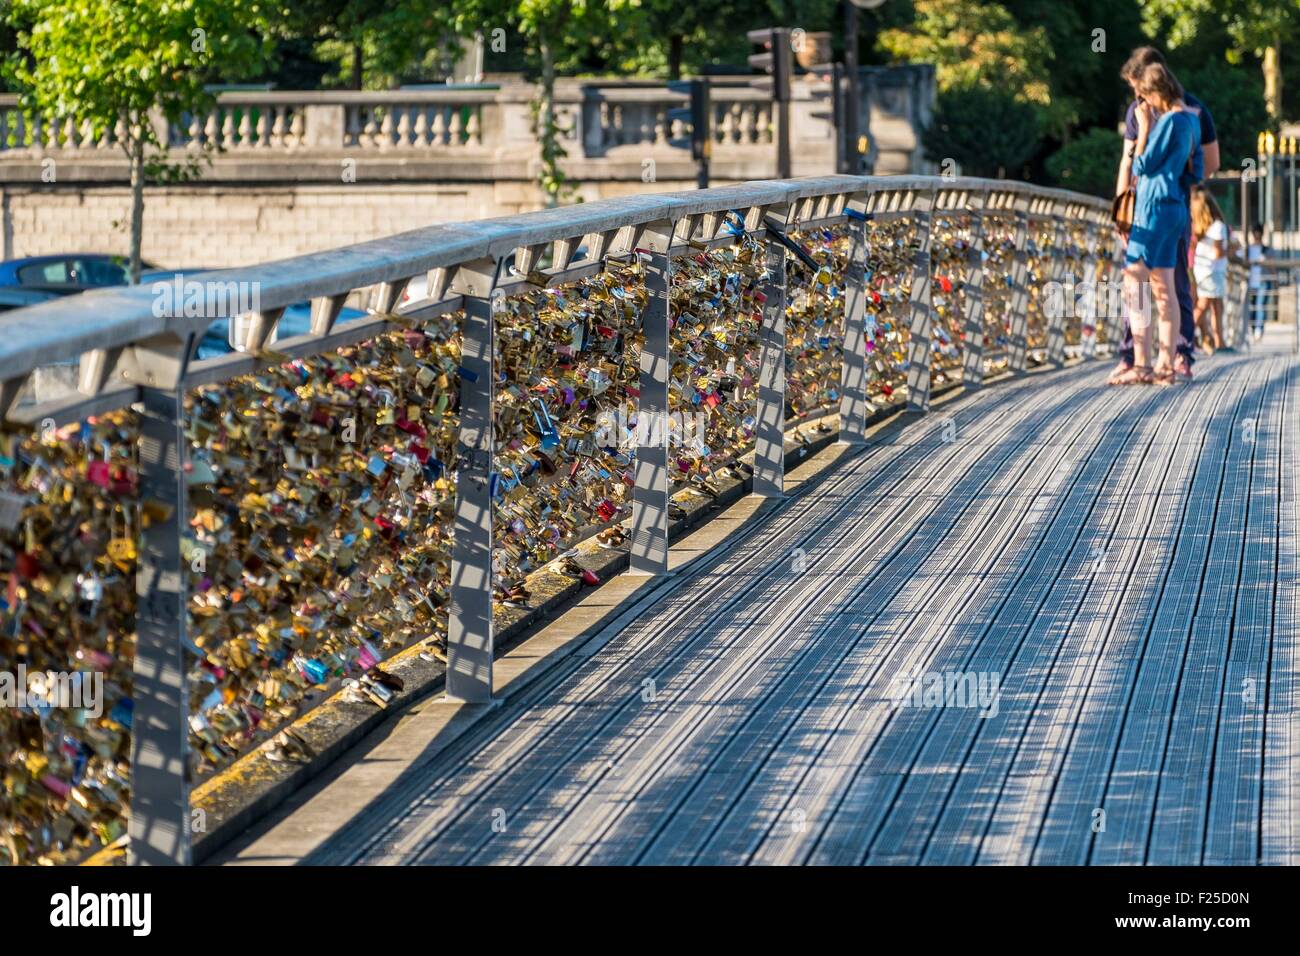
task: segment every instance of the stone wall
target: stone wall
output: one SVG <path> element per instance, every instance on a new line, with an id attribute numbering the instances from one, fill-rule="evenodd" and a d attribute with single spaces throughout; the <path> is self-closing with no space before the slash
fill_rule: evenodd
<path id="1" fill-rule="evenodd" d="M 540 208 L 534 186 L 516 183 L 473 183 L 417 184 L 386 183 L 373 185 L 177 186 L 146 189 L 144 260 L 164 268 L 229 267 L 320 251 L 443 222 L 468 221 Z M 0 186 L 0 217 L 3 221 L 3 258 L 70 252 L 98 252 L 124 255 L 128 252 L 129 192 L 124 186 Z M 587 200 L 645 191 L 652 187 L 639 182 L 590 184 L 581 189 Z M 665 181 L 652 186 L 664 190 L 693 188 L 693 181 Z"/>

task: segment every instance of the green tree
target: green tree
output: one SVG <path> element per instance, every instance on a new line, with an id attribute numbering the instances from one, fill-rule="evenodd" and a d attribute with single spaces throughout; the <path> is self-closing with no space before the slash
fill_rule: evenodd
<path id="1" fill-rule="evenodd" d="M 938 94 L 932 122 L 921 135 L 927 158 L 936 163 L 955 160 L 962 174 L 994 178 L 1017 175 L 1020 169 L 1036 152 L 1040 138 L 1039 116 L 1034 107 L 1005 91 L 977 85 L 949 88 Z"/>
<path id="2" fill-rule="evenodd" d="M 1053 52 L 1045 30 L 1041 27 L 1025 28 L 1002 5 L 971 0 L 915 0 L 915 18 L 910 26 L 887 29 L 880 34 L 879 44 L 897 60 L 934 63 L 940 92 L 982 87 L 1014 92 L 1016 99 L 1031 104 L 1041 114 L 1043 126 L 1054 135 L 1062 136 L 1076 118 L 1076 107 L 1067 99 L 1052 96 L 1051 71 Z"/>
<path id="3" fill-rule="evenodd" d="M 1006 9 L 1024 29 L 1043 29 L 1052 52 L 1048 67 L 1051 101 L 1065 104 L 1065 111 L 1083 126 L 1114 123 L 1117 107 L 1128 90 L 1119 78 L 1120 68 L 1132 49 L 1149 41 L 1142 30 L 1141 12 L 1132 0 L 1063 0 L 1047 3 L 1042 0 L 999 0 Z"/>
<path id="4" fill-rule="evenodd" d="M 1207 106 L 1214 120 L 1220 148 L 1221 167 L 1240 170 L 1242 159 L 1255 158 L 1258 133 L 1270 125 L 1263 93 L 1263 81 L 1260 73 L 1233 66 L 1221 59 L 1207 61 L 1201 66 L 1179 71 L 1179 80 Z"/>
<path id="5" fill-rule="evenodd" d="M 428 52 L 444 44 L 450 32 L 453 12 L 448 6 L 421 0 L 291 0 L 280 28 L 285 36 L 310 38 L 316 45 L 317 55 L 324 61 L 336 64 L 337 73 L 333 80 L 349 89 L 386 88 L 394 85 L 405 72 L 421 62 Z"/>
<path id="6" fill-rule="evenodd" d="M 1275 126 L 1283 117 L 1281 53 L 1284 46 L 1294 42 L 1300 32 L 1300 0 L 1147 0 L 1143 8 L 1147 29 L 1153 36 L 1166 35 L 1168 44 L 1173 49 L 1192 44 L 1205 29 L 1221 26 L 1233 45 L 1226 52 L 1229 63 L 1238 64 L 1248 55 L 1258 56 L 1262 68 L 1265 106 Z"/>
<path id="7" fill-rule="evenodd" d="M 640 0 L 638 7 L 645 27 L 637 31 L 641 62 L 652 69 L 663 69 L 670 79 L 678 79 L 684 72 L 701 72 L 703 68 L 721 62 L 743 64 L 751 49 L 746 37 L 747 30 L 779 26 L 804 29 L 809 32 L 829 31 L 839 36 L 838 0 L 804 0 L 798 3 L 787 3 L 780 0 L 700 0 L 693 2 L 678 0 Z"/>
<path id="8" fill-rule="evenodd" d="M 256 70 L 266 54 L 267 42 L 252 30 L 266 27 L 257 0 L 176 0 L 144 4 L 131 0 L 14 0 L 9 15 L 18 32 L 18 49 L 6 62 L 6 72 L 19 88 L 22 107 L 29 117 L 69 119 L 97 140 L 112 131 L 129 160 L 131 193 L 130 272 L 132 283 L 140 280 L 145 179 L 177 174 L 177 167 L 166 160 L 166 122 L 180 122 L 184 114 L 209 109 L 213 98 L 204 88 L 218 61 L 225 76 Z"/>
<path id="9" fill-rule="evenodd" d="M 1046 164 L 1049 175 L 1061 187 L 1108 198 L 1112 195 L 1122 148 L 1122 136 L 1115 130 L 1096 127 L 1081 136 L 1075 137 L 1049 157 Z"/>
<path id="10" fill-rule="evenodd" d="M 532 105 L 541 164 L 538 180 L 549 206 L 576 197 L 573 186 L 560 165 L 566 153 L 561 140 L 566 131 L 557 118 L 555 106 L 555 83 L 561 65 L 605 44 L 609 36 L 616 36 L 622 25 L 635 24 L 635 0 L 457 0 L 453 8 L 452 27 L 458 36 L 483 34 L 489 55 L 510 51 L 511 44 L 522 43 L 539 76 L 538 91 Z"/>

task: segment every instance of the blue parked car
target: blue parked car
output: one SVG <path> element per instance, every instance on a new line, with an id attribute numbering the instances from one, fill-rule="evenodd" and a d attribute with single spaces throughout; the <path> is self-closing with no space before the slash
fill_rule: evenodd
<path id="1" fill-rule="evenodd" d="M 129 263 L 124 257 L 97 253 L 47 255 L 20 258 L 0 262 L 0 287 L 18 287 L 61 295 L 74 294 L 93 289 L 127 284 Z M 143 262 L 143 269 L 149 270 L 158 268 Z"/>

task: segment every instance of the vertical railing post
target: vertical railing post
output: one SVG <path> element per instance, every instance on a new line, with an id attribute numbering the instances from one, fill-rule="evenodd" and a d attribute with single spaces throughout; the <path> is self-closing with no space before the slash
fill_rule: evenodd
<path id="1" fill-rule="evenodd" d="M 499 260 L 485 259 L 457 267 L 451 290 L 464 296 L 464 319 L 460 368 L 459 437 L 457 449 L 457 482 L 452 549 L 446 683 L 446 696 L 449 700 L 473 703 L 491 702 L 493 691 L 493 526 L 492 503 L 494 364 L 494 314 L 502 297 L 495 293 L 500 271 Z"/>
<path id="2" fill-rule="evenodd" d="M 761 497 L 780 497 L 784 495 L 784 423 L 786 399 L 785 360 L 785 320 L 787 293 L 786 248 L 770 237 L 765 243 L 765 280 L 760 290 L 764 297 L 760 341 L 760 364 L 756 413 L 755 449 L 752 494 Z M 765 218 L 783 230 L 787 227 L 788 219 L 784 209 L 770 209 Z"/>
<path id="3" fill-rule="evenodd" d="M 1073 316 L 1074 298 L 1073 294 L 1075 277 L 1071 275 L 1068 287 L 1069 302 L 1066 298 L 1067 289 L 1063 288 L 1065 275 L 1065 258 L 1063 252 L 1067 234 L 1065 218 L 1061 213 L 1062 203 L 1053 202 L 1051 218 L 1054 224 L 1053 235 L 1053 255 L 1049 281 L 1056 283 L 1061 294 L 1060 299 L 1061 307 L 1050 309 L 1047 316 L 1047 361 L 1058 368 L 1064 365 L 1066 356 L 1066 338 L 1067 318 Z M 1047 296 L 1045 302 L 1054 301 L 1053 297 Z"/>
<path id="4" fill-rule="evenodd" d="M 1010 330 L 1008 348 L 1008 367 L 1014 373 L 1024 372 L 1027 367 L 1028 327 L 1028 270 L 1026 244 L 1028 235 L 1029 199 L 1025 194 L 1017 193 L 1014 200 L 1015 229 L 1010 304 Z"/>
<path id="5" fill-rule="evenodd" d="M 1230 262 L 1227 270 L 1225 282 L 1225 294 L 1223 324 L 1225 346 L 1231 347 L 1234 339 L 1233 326 L 1236 316 L 1235 287 L 1236 289 L 1235 268 Z"/>
<path id="6" fill-rule="evenodd" d="M 1102 292 L 1098 282 L 1100 274 L 1097 259 L 1099 249 L 1097 224 L 1089 222 L 1086 229 L 1086 242 L 1082 280 L 1084 285 L 1084 311 L 1080 317 L 1080 340 L 1083 358 L 1088 361 L 1096 358 L 1098 322 L 1098 299 Z"/>
<path id="7" fill-rule="evenodd" d="M 930 241 L 931 219 L 935 195 L 930 191 L 917 191 L 913 196 L 912 210 L 916 217 L 916 228 L 919 247 L 915 255 L 910 301 L 910 307 L 907 385 L 909 390 L 908 409 L 915 411 L 928 411 L 930 398 L 932 334 Z"/>
<path id="8" fill-rule="evenodd" d="M 673 223 L 662 222 L 646 227 L 641 234 L 641 250 L 649 254 L 644 266 L 648 303 L 643 313 L 643 343 L 640 356 L 639 398 L 637 412 L 637 446 L 630 549 L 629 574 L 662 575 L 668 572 L 668 546 L 670 485 L 668 471 L 669 378 L 671 370 L 669 307 L 672 276 L 671 248 L 674 231 Z"/>
<path id="9" fill-rule="evenodd" d="M 1300 353 L 1300 285 L 1296 285 L 1300 280 L 1300 270 L 1290 269 L 1290 286 L 1292 295 L 1293 331 L 1293 354 Z"/>
<path id="10" fill-rule="evenodd" d="M 865 443 L 866 433 L 868 368 L 867 363 L 865 321 L 867 289 L 866 284 L 866 224 L 868 195 L 852 197 L 846 209 L 849 246 L 845 280 L 844 335 L 841 386 L 839 443 L 858 445 Z"/>
<path id="11" fill-rule="evenodd" d="M 973 194 L 968 208 L 973 221 L 971 248 L 968 253 L 967 278 L 963 286 L 964 317 L 963 322 L 963 384 L 971 389 L 982 386 L 984 374 L 984 332 L 985 328 L 983 294 L 984 275 L 983 254 L 984 245 L 983 228 L 983 214 L 987 193 L 982 189 Z"/>
<path id="12" fill-rule="evenodd" d="M 1253 320 L 1254 303 L 1252 299 L 1249 277 L 1249 268 L 1241 270 L 1238 280 L 1239 291 L 1238 300 L 1240 304 L 1238 320 L 1236 324 L 1236 339 L 1232 347 L 1239 348 L 1247 346 L 1249 342 L 1250 326 Z"/>
<path id="13" fill-rule="evenodd" d="M 154 517 L 141 532 L 136 572 L 137 634 L 133 671 L 131 738 L 131 799 L 128 829 L 128 861 L 133 865 L 188 865 L 192 861 L 188 771 L 189 699 L 185 656 L 187 566 L 181 557 L 181 534 L 186 522 L 185 439 L 183 424 L 183 392 L 179 386 L 168 388 L 142 387 L 139 405 L 140 502 L 151 504 Z"/>
<path id="14" fill-rule="evenodd" d="M 1124 280 L 1123 258 L 1125 249 L 1124 243 L 1117 234 L 1112 233 L 1108 235 L 1107 246 L 1109 253 L 1106 258 L 1108 282 L 1122 284 Z M 1121 294 L 1119 304 L 1119 312 L 1113 323 L 1110 335 L 1112 350 L 1116 355 L 1122 350 L 1125 337 L 1125 329 L 1128 322 L 1126 298 Z"/>

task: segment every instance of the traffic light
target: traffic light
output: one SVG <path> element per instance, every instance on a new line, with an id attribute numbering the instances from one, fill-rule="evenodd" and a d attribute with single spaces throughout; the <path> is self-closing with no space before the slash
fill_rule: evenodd
<path id="1" fill-rule="evenodd" d="M 709 82 L 701 78 L 687 81 L 672 81 L 667 84 L 670 92 L 686 94 L 688 98 L 686 105 L 669 109 L 666 115 L 670 134 L 669 145 L 676 148 L 690 149 L 692 157 L 698 164 L 698 188 L 707 188 L 709 180 L 708 166 L 711 156 L 711 133 L 710 120 L 711 112 Z M 683 127 L 689 126 L 688 136 L 672 137 L 671 132 L 678 123 Z"/>
<path id="2" fill-rule="evenodd" d="M 849 156 L 849 149 L 845 142 L 844 105 L 845 70 L 839 61 L 826 64 L 819 64 L 812 67 L 809 72 L 818 79 L 818 84 L 810 89 L 812 100 L 826 103 L 830 109 L 812 113 L 812 118 L 828 120 L 836 134 L 837 172 L 852 172 Z"/>
<path id="3" fill-rule="evenodd" d="M 786 28 L 766 28 L 747 32 L 747 39 L 765 51 L 748 56 L 750 66 L 768 74 L 770 79 L 750 81 L 752 86 L 770 91 L 774 102 L 789 103 L 791 96 L 791 77 L 793 65 L 791 53 L 790 30 Z"/>
<path id="4" fill-rule="evenodd" d="M 769 78 L 751 81 L 751 86 L 770 92 L 775 112 L 776 168 L 777 178 L 784 179 L 791 177 L 792 165 L 790 143 L 790 120 L 791 76 L 793 68 L 790 29 L 781 27 L 747 31 L 747 39 L 765 51 L 748 56 L 748 61 L 751 66 L 768 74 Z"/>
<path id="5" fill-rule="evenodd" d="M 710 141 L 710 94 L 707 80 L 695 79 L 687 81 L 672 81 L 667 84 L 669 91 L 688 95 L 687 105 L 667 110 L 667 119 L 670 131 L 678 121 L 685 127 L 689 126 L 689 134 L 684 137 L 669 139 L 669 146 L 691 150 L 692 158 L 696 160 L 709 160 L 711 151 Z"/>

